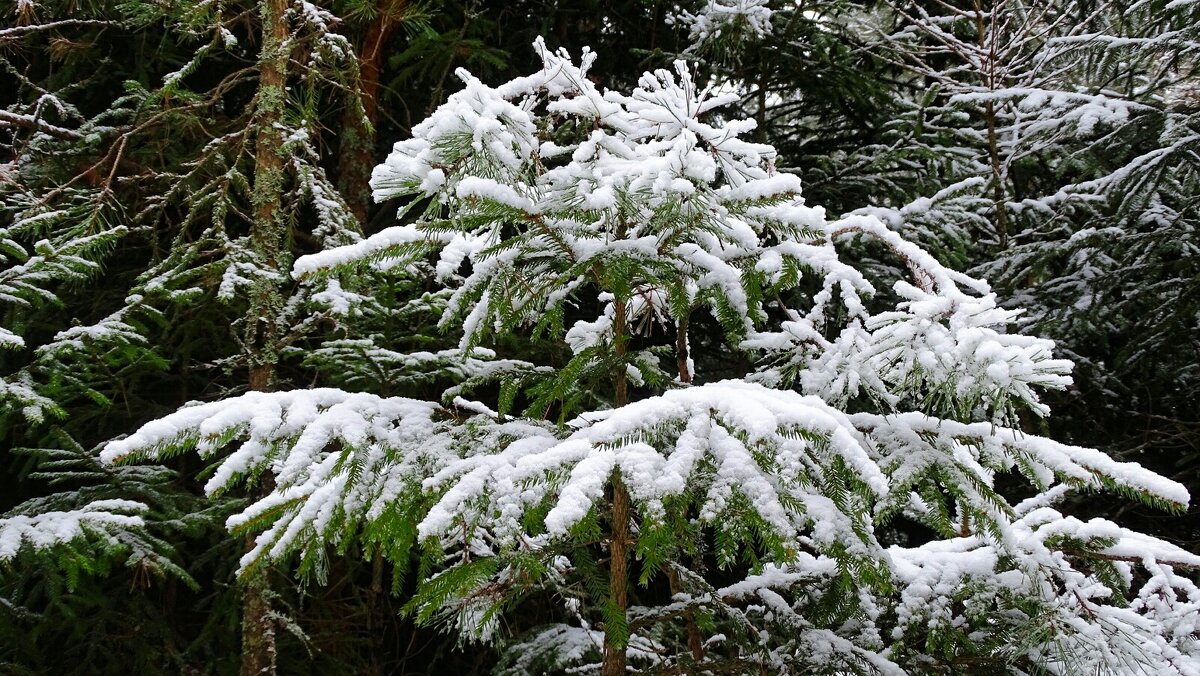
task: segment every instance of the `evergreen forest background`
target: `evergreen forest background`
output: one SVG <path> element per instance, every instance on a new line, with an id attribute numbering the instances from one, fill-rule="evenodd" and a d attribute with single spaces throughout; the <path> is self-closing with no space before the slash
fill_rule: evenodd
<path id="1" fill-rule="evenodd" d="M 236 673 L 242 665 L 243 615 L 252 612 L 234 575 L 247 543 L 225 531 L 225 519 L 245 505 L 250 491 L 204 496 L 211 461 L 187 453 L 154 465 L 102 465 L 98 447 L 182 406 L 256 390 L 325 386 L 434 400 L 457 378 L 452 364 L 418 373 L 403 355 L 454 346 L 436 327 L 438 306 L 419 283 L 382 276 L 365 281 L 375 312 L 348 313 L 287 273 L 296 258 L 396 224 L 398 202 L 372 203 L 368 179 L 390 148 L 461 86 L 455 68 L 493 85 L 540 68 L 534 38 L 577 54 L 588 45 L 599 55 L 589 75 L 601 88 L 630 89 L 642 73 L 683 57 L 704 80 L 740 95 L 727 114 L 758 122 L 751 139 L 777 147 L 779 168 L 801 176 L 805 200 L 835 215 L 869 212 L 931 251 L 944 265 L 988 279 L 1005 305 L 1026 308 L 1019 330 L 1055 340 L 1059 356 L 1074 360 L 1073 386 L 1043 396 L 1055 415 L 1021 419 L 1028 431 L 1143 465 L 1200 490 L 1200 2 L 1157 0 L 772 1 L 769 34 L 736 23 L 709 35 L 669 0 L 326 0 L 310 3 L 281 0 L 9 0 L 0 14 L 0 514 L 70 509 L 101 500 L 137 500 L 150 506 L 145 530 L 18 552 L 0 563 L 0 673 Z M 499 659 L 495 647 L 467 645 L 400 612 L 415 583 L 380 556 L 348 542 L 317 575 L 280 565 L 261 570 L 282 673 L 483 674 Z M 1063 509 L 1081 518 L 1104 516 L 1200 554 L 1200 506 L 1174 515 L 1124 498 L 1084 496 Z M 696 372 L 709 382 L 747 371 L 745 355 L 703 348 L 719 342 L 721 328 L 711 319 L 691 327 Z M 550 363 L 567 361 L 551 344 L 536 360 L 500 346 L 497 355 Z M 883 269 L 886 253 L 855 241 L 857 257 Z M 287 280 L 266 285 L 246 271 L 266 266 Z M 538 622 L 536 607 L 506 628 L 515 633 Z M 891 535 L 901 543 L 922 535 L 899 529 Z"/>

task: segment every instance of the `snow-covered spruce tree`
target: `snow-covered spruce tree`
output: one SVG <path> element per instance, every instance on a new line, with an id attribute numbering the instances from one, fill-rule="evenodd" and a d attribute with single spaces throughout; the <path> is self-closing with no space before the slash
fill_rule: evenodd
<path id="1" fill-rule="evenodd" d="M 176 519 L 183 514 L 164 505 L 188 504 L 186 497 L 163 488 L 175 475 L 165 468 L 106 468 L 62 428 L 55 425 L 82 399 L 98 407 L 108 404 L 109 379 L 119 378 L 142 362 L 158 363 L 139 332 L 138 314 L 138 308 L 108 316 L 94 326 L 65 328 L 35 347 L 27 344 L 24 334 L 45 331 L 37 320 L 62 303 L 57 290 L 90 280 L 125 229 L 120 227 L 101 229 L 95 234 L 67 233 L 53 240 L 41 239 L 28 249 L 17 239 L 35 227 L 19 220 L 0 232 L 0 305 L 7 328 L 0 328 L 0 344 L 10 352 L 0 372 L 0 436 L 11 443 L 44 444 L 34 448 L 6 448 L 36 458 L 39 466 L 29 477 L 69 488 L 21 504 L 0 516 L 0 566 L 9 566 L 14 558 L 31 550 L 47 550 L 46 560 L 62 569 L 73 584 L 81 574 L 110 565 L 109 558 L 122 559 L 129 565 L 189 580 L 188 575 L 166 556 L 171 546 L 146 530 L 142 514 L 155 502 L 159 516 L 172 510 Z"/>
<path id="2" fill-rule="evenodd" d="M 923 3 L 887 2 L 896 24 L 877 49 L 906 66 L 913 78 L 914 100 L 907 122 L 918 139 L 940 149 L 929 161 L 936 175 L 945 177 L 943 189 L 976 188 L 987 200 L 970 224 L 990 247 L 1004 250 L 1016 231 L 1011 201 L 1015 201 L 1014 164 L 1020 160 L 1029 126 L 1051 137 L 1070 131 L 1071 113 L 1079 113 L 1097 101 L 1090 93 L 1072 91 L 1067 78 L 1051 64 L 1066 57 L 1069 47 L 1055 40 L 1087 33 L 1088 23 L 1079 2 L 1028 3 L 1019 0 L 973 0 L 961 8 L 950 5 L 927 8 Z M 1057 95 L 1052 106 L 1018 106 L 1023 98 L 1039 92 L 1044 102 Z"/>
<path id="3" fill-rule="evenodd" d="M 321 113 L 332 100 L 344 105 L 346 117 L 363 112 L 355 95 L 356 63 L 348 40 L 336 31 L 337 17 L 308 1 L 265 0 L 215 3 L 18 3 L 14 25 L 0 36 L 13 49 L 0 56 L 0 65 L 16 84 L 14 99 L 0 115 L 6 163 L 0 167 L 1 300 L 6 317 L 0 344 L 16 348 L 0 362 L 0 423 L 10 432 L 15 421 L 38 423 L 59 414 L 96 444 L 119 433 L 105 419 L 145 421 L 135 399 L 146 394 L 121 368 L 166 365 L 148 346 L 173 358 L 179 381 L 200 380 L 186 373 L 200 360 L 214 374 L 203 388 L 230 387 L 220 371 L 240 373 L 233 389 L 274 387 L 281 379 L 275 369 L 281 352 L 315 326 L 321 313 L 296 320 L 318 288 L 289 280 L 289 263 L 296 253 L 354 241 L 359 225 L 321 168 Z M 118 530 L 141 525 L 131 502 L 80 503 L 81 496 L 98 499 L 102 492 L 95 486 L 20 505 L 4 532 L 10 549 L 56 543 L 79 536 L 99 537 L 105 545 L 134 535 Z M 253 643 L 275 631 L 252 578 L 247 578 L 248 627 L 246 668 L 257 674 L 272 661 L 270 641 Z M 62 435 L 21 440 L 44 451 L 46 479 L 76 450 L 44 447 Z M 109 56 L 107 67 L 47 68 L 48 64 L 84 53 Z M 156 381 L 148 387 L 157 406 L 164 399 L 171 410 L 187 398 Z M 117 391 L 131 411 L 110 417 L 109 390 Z M 129 42 L 152 47 L 126 62 Z M 63 304 L 55 294 L 74 283 L 76 292 Z M 89 472 L 88 478 L 102 480 L 119 472 Z M 60 487 L 79 474 L 64 471 Z M 209 326 L 220 332 L 196 338 Z"/>
<path id="4" fill-rule="evenodd" d="M 985 255 L 1003 251 L 1046 220 L 1049 210 L 1038 199 L 1053 194 L 1079 170 L 1077 154 L 1098 136 L 1129 123 L 1142 107 L 1139 100 L 1158 87 L 1139 76 L 1138 67 L 1120 60 L 1109 47 L 1125 48 L 1124 39 L 1141 40 L 1126 29 L 1140 22 L 1130 20 L 1115 44 L 1110 31 L 1126 12 L 1155 14 L 1152 3 L 1135 3 L 1140 9 L 1117 2 L 1084 3 L 1071 0 L 1031 3 L 1020 0 L 973 0 L 956 5 L 889 1 L 876 18 L 881 39 L 870 48 L 884 59 L 893 60 L 907 72 L 898 90 L 910 110 L 896 126 L 898 134 L 914 147 L 933 149 L 931 155 L 910 157 L 934 179 L 908 208 L 889 213 L 891 221 L 937 221 L 923 213 L 931 200 L 951 203 L 954 213 L 942 221 L 967 228 Z"/>
<path id="5" fill-rule="evenodd" d="M 899 209 L 873 210 L 896 228 L 919 224 L 971 234 L 974 271 L 991 279 L 1015 304 L 1025 309 L 1024 330 L 1053 336 L 1076 365 L 1076 396 L 1062 399 L 1054 427 L 1074 439 L 1104 445 L 1105 450 L 1178 473 L 1181 453 L 1187 478 L 1195 476 L 1198 427 L 1194 404 L 1197 395 L 1195 287 L 1197 162 L 1197 42 L 1200 8 L 1196 2 L 1024 2 L 1000 0 L 936 8 L 919 3 L 889 2 L 897 23 L 879 50 L 908 65 L 916 89 L 929 91 L 913 97 L 914 114 L 897 122 L 898 131 L 933 151 L 921 165 L 929 180 L 916 199 Z"/>
<path id="6" fill-rule="evenodd" d="M 1200 136 L 1200 3 L 1136 3 L 1130 7 L 1112 6 L 1097 17 L 1087 35 L 1067 42 L 1072 60 L 1083 65 L 1072 72 L 1077 89 L 1099 93 L 1129 111 L 1115 120 L 1099 109 L 1079 118 L 1078 142 L 1066 152 L 1043 142 L 1044 153 L 1060 156 L 1058 181 L 1018 205 L 1041 222 L 1014 242 L 1009 252 L 978 267 L 1028 306 L 1034 328 L 1060 337 L 1098 395 L 1082 402 L 1076 415 L 1088 424 L 1107 417 L 1113 449 L 1156 461 L 1164 468 L 1174 468 L 1182 452 L 1189 481 L 1200 471 L 1200 438 L 1194 402 L 1200 397 L 1200 369 L 1194 356 L 1200 347 L 1196 265 L 1200 219 L 1195 197 L 1200 191 L 1200 163 L 1194 162 Z"/>
<path id="7" fill-rule="evenodd" d="M 41 35 L 80 27 L 87 32 L 118 23 L 101 14 L 67 20 L 33 22 L 35 5 L 24 3 L 16 8 L 14 25 L 5 29 L 2 36 L 8 48 L 0 63 L 15 99 L 0 112 L 0 152 L 5 160 L 0 166 L 0 438 L 6 451 L 17 445 L 39 445 L 48 426 L 65 418 L 69 409 L 83 400 L 97 409 L 111 402 L 115 380 L 149 363 L 152 369 L 159 364 L 139 332 L 156 316 L 136 302 L 89 325 L 54 324 L 72 290 L 94 280 L 128 228 L 111 222 L 103 211 L 84 209 L 70 183 L 57 192 L 66 198 L 51 206 L 29 209 L 38 197 L 25 180 L 27 174 L 50 174 L 50 167 L 32 168 L 32 159 L 43 147 L 80 145 L 85 134 L 66 125 L 81 118 L 80 110 L 64 101 L 53 88 L 58 82 L 36 83 L 27 64 L 22 64 L 23 49 Z M 88 568 L 80 552 L 88 550 L 84 535 L 111 548 L 141 527 L 144 505 L 127 500 L 105 500 L 83 505 L 71 490 L 61 501 L 43 500 L 20 506 L 0 519 L 0 562 L 8 562 L 26 544 L 63 548 L 79 561 L 57 558 L 73 569 Z M 66 442 L 62 449 L 45 449 L 61 461 L 79 454 L 78 444 L 61 431 L 53 436 Z M 55 227 L 70 217 L 73 227 Z"/>
<path id="8" fill-rule="evenodd" d="M 699 0 L 677 14 L 676 19 L 687 30 L 690 43 L 683 53 L 714 84 L 741 95 L 725 114 L 756 119 L 754 140 L 774 145 L 780 157 L 779 169 L 802 177 L 807 197 L 835 213 L 854 212 L 876 216 L 934 254 L 945 264 L 964 268 L 967 252 L 980 232 L 992 232 L 987 217 L 992 204 L 982 196 L 986 163 L 974 161 L 978 153 L 956 147 L 964 143 L 952 125 L 938 125 L 945 120 L 928 120 L 931 106 L 943 111 L 945 97 L 923 85 L 892 51 L 879 49 L 879 26 L 892 16 L 882 4 L 824 0 L 796 3 L 779 0 Z M 897 274 L 893 261 L 870 260 L 880 247 L 866 243 L 856 255 L 869 278 L 881 267 L 880 279 Z"/>
<path id="9" fill-rule="evenodd" d="M 1016 313 L 999 309 L 986 284 L 950 270 L 867 215 L 831 221 L 801 198 L 798 178 L 773 171 L 774 150 L 740 138 L 754 123 L 721 119 L 713 112 L 730 99 L 699 86 L 685 65 L 644 75 L 632 93 L 600 92 L 587 76 L 590 51 L 577 63 L 537 42 L 544 68 L 493 89 L 460 70 L 465 87 L 399 143 L 371 179 L 377 200 L 405 196 L 407 222 L 354 244 L 298 259 L 294 275 L 321 278 L 371 267 L 407 277 L 430 274 L 451 290 L 441 324 L 461 336 L 460 351 L 532 334 L 562 339 L 571 358 L 526 386 L 502 387 L 492 406 L 451 392 L 442 403 L 330 389 L 259 392 L 182 409 L 105 448 L 105 459 L 159 458 L 194 448 L 207 458 L 228 451 L 206 487 L 215 494 L 268 475 L 275 488 L 227 523 L 238 532 L 262 530 L 241 563 L 247 572 L 299 552 L 300 570 L 320 571 L 330 550 L 358 541 L 402 565 L 413 547 L 424 551 L 409 609 L 422 622 L 448 622 L 466 637 L 502 641 L 501 622 L 515 607 L 539 595 L 559 602 L 561 620 L 511 644 L 505 663 L 510 673 L 563 671 L 623 675 L 631 665 L 656 672 L 887 673 L 1005 667 L 1014 671 L 1197 673 L 1196 617 L 1200 590 L 1174 569 L 1200 565 L 1198 556 L 1103 520 L 1083 522 L 1055 511 L 1054 503 L 1070 492 L 1108 489 L 1169 509 L 1187 504 L 1187 490 L 1136 465 L 1117 463 L 1098 452 L 1024 434 L 1014 427 L 1021 412 L 1048 413 L 1034 390 L 1066 385 L 1068 363 L 1052 358 L 1050 342 L 1003 332 Z M 689 338 L 704 315 L 715 316 L 730 346 L 761 354 L 763 366 L 743 380 L 710 382 L 694 371 Z M 911 273 L 891 287 L 900 302 L 874 313 L 873 286 L 838 254 L 835 243 L 850 237 L 878 238 Z M 925 544 L 884 546 L 879 534 L 899 520 L 925 528 Z"/>
<path id="10" fill-rule="evenodd" d="M 162 360 L 149 348 L 142 332 L 156 324 L 157 312 L 136 302 L 89 325 L 53 326 L 80 290 L 95 280 L 125 228 L 88 223 L 79 231 L 42 232 L 34 218 L 18 219 L 0 230 L 4 250 L 0 257 L 0 312 L 4 318 L 3 341 L 8 353 L 0 357 L 0 444 L 8 466 L 27 467 L 22 479 L 44 485 L 30 498 L 0 513 L 0 634 L 10 638 L 0 643 L 0 669 L 36 664 L 38 640 L 12 639 L 55 632 L 70 636 L 71 627 L 46 628 L 65 617 L 88 614 L 88 634 L 74 634 L 69 653 L 90 655 L 92 669 L 115 663 L 151 672 L 162 665 L 163 655 L 122 644 L 109 629 L 114 622 L 126 623 L 131 611 L 160 616 L 166 613 L 150 599 L 133 592 L 117 602 L 86 582 L 121 568 L 138 591 L 153 581 L 169 585 L 179 582 L 198 590 L 194 577 L 178 563 L 178 541 L 221 522 L 224 505 L 199 502 L 202 498 L 182 488 L 174 471 L 162 466 L 106 467 L 99 462 L 96 449 L 84 447 L 78 439 L 105 429 L 104 415 L 120 405 L 130 383 L 162 369 Z M 169 642 L 174 629 L 166 622 L 144 632 Z M 30 234 L 49 234 L 29 247 Z M 9 215 L 7 193 L 0 213 Z"/>

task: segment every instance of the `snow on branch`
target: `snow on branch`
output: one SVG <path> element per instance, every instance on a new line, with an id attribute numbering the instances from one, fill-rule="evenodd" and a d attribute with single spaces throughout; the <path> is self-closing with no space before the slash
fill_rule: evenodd
<path id="1" fill-rule="evenodd" d="M 46 134 L 59 139 L 72 141 L 82 139 L 83 135 L 73 130 L 53 124 L 33 115 L 26 115 L 0 110 L 0 127 L 16 127 Z"/>
<path id="2" fill-rule="evenodd" d="M 207 458 L 235 442 L 238 447 L 221 461 L 204 488 L 211 495 L 270 471 L 277 488 L 228 520 L 229 528 L 270 524 L 241 562 L 244 569 L 265 556 L 277 558 L 297 549 L 341 541 L 343 527 L 353 532 L 393 507 L 405 490 L 444 463 L 453 441 L 435 417 L 440 409 L 436 404 L 401 398 L 385 398 L 330 389 L 317 389 L 273 393 L 251 392 L 235 398 L 185 408 L 147 424 L 130 436 L 106 445 L 100 457 L 110 463 L 133 457 L 159 458 L 193 448 Z"/>
<path id="3" fill-rule="evenodd" d="M 1011 525 L 1018 514 L 994 489 L 995 474 L 1012 470 L 1018 471 L 1041 491 L 1049 491 L 1057 481 L 1077 489 L 1117 489 L 1146 502 L 1171 509 L 1183 509 L 1191 499 L 1185 486 L 1160 476 L 1134 463 L 1119 462 L 1096 450 L 1072 446 L 986 422 L 963 423 L 912 412 L 892 415 L 852 414 L 849 420 L 871 440 L 879 465 L 888 476 L 892 494 L 876 506 L 878 515 L 898 510 L 949 535 L 961 529 L 987 532 L 1003 545 L 1012 541 Z M 951 486 L 960 512 L 958 523 L 949 523 L 951 507 L 933 486 L 937 484 Z"/>
<path id="4" fill-rule="evenodd" d="M 643 309 L 664 322 L 707 305 L 731 334 L 747 333 L 755 319 L 766 315 L 761 303 L 767 289 L 796 284 L 804 267 L 837 278 L 857 293 L 869 293 L 871 287 L 855 270 L 839 262 L 828 238 L 823 212 L 802 203 L 798 177 L 774 172 L 774 149 L 740 138 L 753 129 L 753 121 L 712 119 L 709 113 L 737 98 L 702 87 L 685 64 L 644 74 L 631 94 L 599 90 L 585 74 L 593 56 L 586 50 L 578 66 L 563 52 L 549 52 L 540 41 L 535 45 L 544 60 L 542 71 L 494 88 L 461 71 L 466 87 L 413 129 L 414 138 L 399 142 L 371 178 L 376 199 L 408 198 L 402 213 L 423 209 L 419 221 L 390 228 L 357 243 L 299 258 L 293 269 L 294 276 L 323 275 L 362 264 L 414 272 L 416 263 L 436 253 L 438 278 L 455 284 L 442 325 L 464 327 L 463 348 L 473 347 L 494 331 L 561 315 L 565 299 L 585 284 L 627 285 L 603 273 L 618 266 L 630 268 L 622 277 L 639 279 L 636 294 L 654 305 Z M 575 120 L 581 132 L 575 139 L 545 132 L 548 118 Z M 519 229 L 515 236 L 502 241 L 502 225 Z M 469 262 L 470 272 L 459 280 L 454 273 Z"/>
<path id="5" fill-rule="evenodd" d="M 680 10 L 674 19 L 689 29 L 689 37 L 695 43 L 701 43 L 707 40 L 740 35 L 744 33 L 755 38 L 763 38 L 771 33 L 771 23 L 772 11 L 768 6 L 767 0 L 705 0 L 703 6 L 694 14 L 685 10 Z"/>
<path id="6" fill-rule="evenodd" d="M 807 538 L 824 551 L 843 551 L 865 558 L 879 547 L 868 534 L 861 506 L 887 495 L 887 480 L 871 457 L 864 440 L 845 416 L 816 398 L 735 381 L 726 381 L 668 393 L 574 421 L 579 429 L 562 441 L 542 438 L 515 442 L 500 453 L 476 456 L 453 463 L 426 481 L 426 487 L 445 492 L 420 525 L 421 535 L 453 538 L 462 523 L 482 524 L 502 547 L 517 547 L 537 540 L 524 531 L 521 514 L 548 499 L 550 508 L 544 519 L 547 538 L 562 537 L 594 511 L 611 476 L 618 472 L 645 521 L 643 529 L 665 516 L 674 497 L 694 496 L 700 521 L 720 529 L 746 518 L 747 510 L 781 541 L 792 542 Z M 830 485 L 846 481 L 852 487 L 844 502 L 829 498 Z"/>
<path id="7" fill-rule="evenodd" d="M 1196 674 L 1193 637 L 1183 632 L 1193 631 L 1200 607 L 1200 592 L 1192 581 L 1173 572 L 1171 567 L 1200 567 L 1200 557 L 1161 540 L 1129 531 L 1101 518 L 1083 522 L 1048 508 L 1039 508 L 1013 523 L 1012 536 L 1004 547 L 977 536 L 937 541 L 913 548 L 893 547 L 888 550 L 901 589 L 896 637 L 909 633 L 945 632 L 986 615 L 992 618 L 992 630 L 1002 641 L 998 651 L 1010 659 L 1023 658 L 1078 673 L 1133 673 Z M 1150 575 L 1130 607 L 1112 601 L 1114 593 L 1134 581 L 1130 562 L 1141 564 Z M 1055 629 L 1048 641 L 1030 636 L 1047 624 Z M 1029 607 L 1040 608 L 1037 618 L 1024 614 Z"/>
<path id="8" fill-rule="evenodd" d="M 635 553 L 647 578 L 712 540 L 719 565 L 751 567 L 746 583 L 717 591 L 695 583 L 662 609 L 605 608 L 606 636 L 585 625 L 535 636 L 530 659 L 544 641 L 559 640 L 568 657 L 586 659 L 594 642 L 659 649 L 625 624 L 740 603 L 738 626 L 750 627 L 768 661 L 797 659 L 888 673 L 978 645 L 983 657 L 1046 662 L 1055 642 L 1045 636 L 1004 642 L 1013 626 L 1042 629 L 1043 612 L 1079 650 L 1108 630 L 1146 639 L 1157 661 L 1194 653 L 1185 616 L 1198 600 L 1172 566 L 1192 566 L 1195 556 L 1104 522 L 1073 522 L 1050 508 L 1067 490 L 1114 489 L 1160 507 L 1179 509 L 1190 499 L 1185 487 L 1131 464 L 1014 429 L 1022 409 L 1046 415 L 1038 390 L 1068 386 L 1070 366 L 1047 340 L 1008 333 L 1018 313 L 1001 308 L 986 283 L 952 270 L 864 209 L 834 221 L 801 197 L 799 178 L 775 171 L 776 150 L 744 139 L 755 123 L 710 114 L 733 99 L 703 86 L 685 63 L 643 75 L 630 93 L 599 90 L 586 73 L 596 56 L 586 50 L 578 61 L 537 41 L 542 69 L 494 88 L 459 70 L 464 87 L 397 144 L 371 177 L 376 200 L 399 200 L 402 225 L 296 260 L 293 276 L 326 278 L 361 266 L 439 282 L 447 288 L 440 326 L 463 336 L 455 350 L 405 354 L 377 348 L 373 340 L 331 342 L 310 358 L 416 372 L 431 369 L 473 379 L 539 368 L 513 360 L 491 360 L 484 343 L 529 335 L 560 340 L 575 358 L 545 378 L 575 388 L 589 358 L 613 381 L 599 386 L 595 399 L 619 404 L 555 426 L 539 417 L 506 418 L 509 406 L 465 401 L 462 386 L 445 392 L 454 409 L 409 399 L 327 389 L 251 394 L 183 409 L 105 447 L 104 460 L 159 456 L 194 448 L 207 458 L 225 451 L 205 489 L 211 494 L 271 474 L 275 488 L 228 521 L 230 528 L 263 529 L 242 567 L 300 552 L 302 568 L 357 535 L 398 562 L 422 545 L 425 576 L 408 608 L 420 622 L 449 618 L 478 637 L 490 637 L 506 605 L 534 586 L 558 591 L 597 548 Z M 687 320 L 700 309 L 716 317 L 728 343 L 767 357 L 754 379 L 688 385 L 695 364 L 684 351 L 677 389 L 638 392 L 642 363 L 688 347 Z M 865 275 L 841 258 L 837 245 L 857 236 L 882 244 L 909 269 L 888 306 Z M 883 547 L 876 533 L 900 515 L 929 527 L 937 539 L 918 548 Z M 631 321 L 677 331 L 675 344 L 625 350 Z M 1014 507 L 995 481 L 1002 472 L 1025 477 L 1038 494 Z M 1128 592 L 1136 550 L 1153 586 L 1126 609 L 1113 596 Z M 318 296 L 334 312 L 352 313 L 363 298 L 329 282 Z M 507 393 L 535 400 L 540 417 L 569 398 L 516 384 Z M 1098 663 L 1110 667 L 1136 652 L 1117 647 Z M 980 187 L 967 180 L 931 204 Z M 807 393 L 767 387 L 796 383 Z"/>
<path id="9" fill-rule="evenodd" d="M 12 515 L 0 518 L 0 563 L 11 559 L 26 545 L 36 549 L 46 549 L 91 535 L 112 543 L 119 542 L 115 534 L 123 530 L 142 527 L 145 523 L 139 513 L 146 510 L 146 506 L 138 502 L 120 499 L 95 501 L 80 509 L 64 511 L 52 511 L 31 515 Z"/>

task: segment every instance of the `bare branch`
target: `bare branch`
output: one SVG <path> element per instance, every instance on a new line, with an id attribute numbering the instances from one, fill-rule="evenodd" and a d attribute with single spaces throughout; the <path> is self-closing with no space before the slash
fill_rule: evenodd
<path id="1" fill-rule="evenodd" d="M 67 28 L 90 27 L 108 27 L 118 25 L 110 21 L 100 20 L 64 19 L 41 24 L 34 24 L 0 29 L 0 41 L 17 38 L 40 31 Z"/>
<path id="2" fill-rule="evenodd" d="M 17 127 L 43 133 L 64 140 L 80 140 L 83 136 L 75 131 L 54 125 L 34 116 L 18 114 L 0 109 L 0 127 Z"/>

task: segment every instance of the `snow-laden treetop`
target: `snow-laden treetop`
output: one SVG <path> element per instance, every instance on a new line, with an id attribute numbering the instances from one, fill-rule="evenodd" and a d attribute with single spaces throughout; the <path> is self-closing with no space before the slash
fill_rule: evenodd
<path id="1" fill-rule="evenodd" d="M 810 392 L 841 402 L 863 394 L 892 406 L 925 404 L 937 398 L 951 412 L 1013 422 L 1017 408 L 1030 407 L 1044 415 L 1034 387 L 1065 387 L 1070 363 L 1052 358 L 1051 341 L 1005 333 L 1016 313 L 999 309 L 986 284 L 949 269 L 872 217 L 858 215 L 830 222 L 821 208 L 805 205 L 797 176 L 774 171 L 775 149 L 740 138 L 756 126 L 753 120 L 722 120 L 715 111 L 738 97 L 698 86 L 685 63 L 644 75 L 630 94 L 599 90 L 586 74 L 595 54 L 585 51 L 578 66 L 563 52 L 553 53 L 538 41 L 544 67 L 536 74 L 492 88 L 460 69 L 465 88 L 413 129 L 414 138 L 399 142 L 371 179 L 377 201 L 407 197 L 406 211 L 425 207 L 422 220 L 387 229 L 357 244 L 300 258 L 293 273 L 306 275 L 368 260 L 385 267 L 408 265 L 435 251 L 437 277 L 456 286 L 443 326 L 462 326 L 464 348 L 528 321 L 548 328 L 562 322 L 564 300 L 595 283 L 604 300 L 626 298 L 633 320 L 678 321 L 699 307 L 710 307 L 735 343 L 775 355 L 774 365 L 755 377 L 777 385 L 797 377 Z M 864 301 L 877 291 L 859 271 L 840 260 L 833 242 L 858 235 L 879 239 L 912 273 L 911 281 L 898 281 L 892 290 L 905 301 L 894 311 L 871 316 Z M 567 336 L 577 353 L 611 334 L 614 307 L 593 321 L 577 323 Z M 778 294 L 798 285 L 807 274 L 821 289 L 803 298 L 808 307 L 788 308 Z M 770 333 L 763 333 L 767 302 L 785 317 Z M 845 312 L 851 318 L 839 332 L 831 332 L 828 314 Z M 465 259 L 471 262 L 466 279 L 456 277 Z"/>

